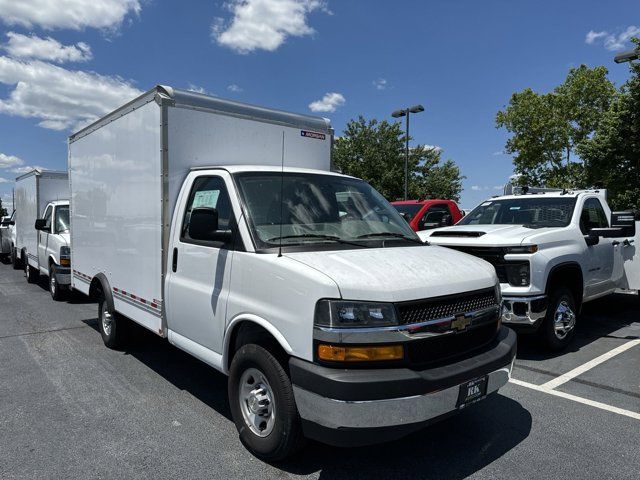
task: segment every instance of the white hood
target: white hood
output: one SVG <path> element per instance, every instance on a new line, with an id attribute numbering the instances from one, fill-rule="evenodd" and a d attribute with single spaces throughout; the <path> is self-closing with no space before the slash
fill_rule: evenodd
<path id="1" fill-rule="evenodd" d="M 542 228 L 536 229 L 527 228 L 520 225 L 493 225 L 459 225 L 437 229 L 420 231 L 418 234 L 421 240 L 434 244 L 441 245 L 471 245 L 494 246 L 520 245 L 530 236 L 537 235 L 553 229 Z M 462 232 L 480 232 L 484 234 L 480 236 L 460 236 Z M 447 232 L 451 232 L 452 236 L 440 236 Z M 437 234 L 437 237 L 432 235 L 436 232 L 443 232 Z"/>
<path id="2" fill-rule="evenodd" d="M 413 246 L 390 248 L 366 248 L 351 250 L 288 253 L 286 256 L 324 273 L 335 281 L 343 298 L 348 300 L 395 301 L 405 301 L 466 292 L 494 286 L 498 281 L 492 265 L 478 258 L 449 249 L 432 246 Z"/>

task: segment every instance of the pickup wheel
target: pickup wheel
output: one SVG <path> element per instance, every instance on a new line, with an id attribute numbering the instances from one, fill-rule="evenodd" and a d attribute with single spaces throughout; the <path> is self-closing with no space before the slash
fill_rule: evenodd
<path id="1" fill-rule="evenodd" d="M 298 411 L 296 406 L 291 382 L 285 370 L 278 360 L 263 347 L 253 344 L 247 344 L 240 348 L 234 357 L 230 369 L 228 384 L 228 393 L 231 412 L 241 440 L 245 447 L 257 457 L 269 461 L 279 461 L 291 456 L 305 444 Z"/>
<path id="2" fill-rule="evenodd" d="M 565 287 L 558 287 L 550 294 L 547 313 L 539 332 L 545 345 L 551 350 L 558 351 L 564 349 L 571 341 L 574 335 L 577 318 L 577 312 L 575 300 L 571 291 Z"/>
<path id="3" fill-rule="evenodd" d="M 98 320 L 99 330 L 105 345 L 110 348 L 114 349 L 122 346 L 125 342 L 127 331 L 127 320 L 109 307 L 108 303 L 101 294 L 99 299 L 98 310 Z"/>
<path id="4" fill-rule="evenodd" d="M 49 270 L 49 289 L 51 296 L 54 301 L 60 301 L 64 299 L 66 293 L 66 289 L 64 289 L 58 284 L 56 276 L 56 265 L 52 264 Z"/>

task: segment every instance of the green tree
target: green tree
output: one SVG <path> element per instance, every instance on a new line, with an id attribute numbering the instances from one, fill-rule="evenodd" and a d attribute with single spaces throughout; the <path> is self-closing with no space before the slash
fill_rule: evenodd
<path id="1" fill-rule="evenodd" d="M 400 123 L 391 123 L 374 119 L 367 120 L 361 116 L 356 120 L 349 121 L 341 137 L 336 138 L 332 158 L 334 166 L 338 167 L 343 173 L 364 179 L 389 200 L 394 200 L 404 197 L 404 187 L 405 136 Z M 441 150 L 419 145 L 410 149 L 409 160 L 409 194 L 411 198 L 434 196 L 441 196 L 458 200 L 462 189 L 462 177 L 459 169 L 451 159 L 441 164 Z"/>
<path id="2" fill-rule="evenodd" d="M 569 187 L 584 186 L 587 181 L 583 164 L 578 156 L 579 146 L 588 139 L 598 127 L 605 113 L 618 94 L 613 84 L 607 77 L 608 70 L 602 66 L 591 69 L 583 65 L 570 70 L 565 81 L 550 93 L 540 94 L 529 88 L 513 94 L 507 107 L 497 113 L 496 124 L 498 128 L 505 128 L 511 135 L 505 146 L 506 153 L 514 155 L 514 165 L 516 173 L 522 174 L 521 182 L 525 183 L 558 187 Z"/>
<path id="3" fill-rule="evenodd" d="M 640 64 L 630 64 L 631 76 L 604 114 L 595 131 L 594 135 L 581 143 L 578 149 L 580 156 L 584 159 L 588 181 L 594 185 L 601 185 L 609 191 L 609 202 L 614 209 L 640 208 Z M 636 44 L 640 49 L 640 41 L 634 40 Z"/>
<path id="4" fill-rule="evenodd" d="M 0 197 L 0 217 L 9 215 L 7 209 L 3 207 L 2 200 Z"/>

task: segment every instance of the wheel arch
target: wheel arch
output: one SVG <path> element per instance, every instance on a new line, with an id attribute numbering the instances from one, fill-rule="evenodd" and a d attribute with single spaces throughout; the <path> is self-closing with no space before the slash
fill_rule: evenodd
<path id="1" fill-rule="evenodd" d="M 94 300 L 98 300 L 100 298 L 98 296 L 101 291 L 108 305 L 111 311 L 115 311 L 115 308 L 112 291 L 108 279 L 103 273 L 99 273 L 92 278 L 89 289 L 89 297 Z"/>
<path id="2" fill-rule="evenodd" d="M 549 295 L 552 289 L 559 284 L 567 286 L 573 294 L 578 310 L 581 309 L 584 292 L 584 277 L 580 263 L 573 261 L 559 263 L 552 267 L 549 272 L 546 283 L 545 292 Z"/>
<path id="3" fill-rule="evenodd" d="M 228 373 L 231 362 L 236 351 L 243 345 L 250 342 L 260 344 L 275 342 L 280 348 L 284 354 L 291 355 L 293 351 L 290 345 L 282 333 L 268 321 L 255 315 L 240 315 L 232 320 L 227 327 L 224 339 L 223 362 L 222 366 L 224 373 Z"/>

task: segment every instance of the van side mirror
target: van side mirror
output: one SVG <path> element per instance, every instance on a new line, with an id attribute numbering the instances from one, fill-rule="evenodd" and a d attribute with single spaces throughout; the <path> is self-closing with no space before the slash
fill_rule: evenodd
<path id="1" fill-rule="evenodd" d="M 215 234 L 218 230 L 218 213 L 215 208 L 203 207 L 199 207 L 193 209 L 190 215 L 189 226 L 189 237 L 194 240 L 211 241 L 215 240 Z"/>
<path id="2" fill-rule="evenodd" d="M 40 231 L 47 230 L 46 221 L 45 219 L 37 219 L 35 222 L 35 229 Z"/>
<path id="3" fill-rule="evenodd" d="M 7 220 L 0 223 L 0 226 L 11 226 L 15 225 L 15 221 L 9 220 Z"/>

